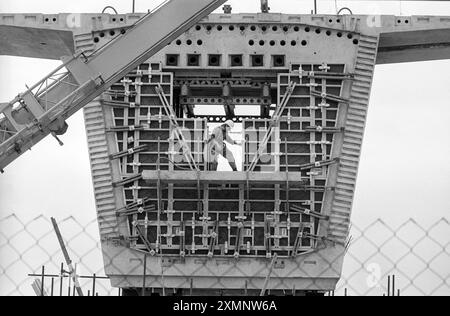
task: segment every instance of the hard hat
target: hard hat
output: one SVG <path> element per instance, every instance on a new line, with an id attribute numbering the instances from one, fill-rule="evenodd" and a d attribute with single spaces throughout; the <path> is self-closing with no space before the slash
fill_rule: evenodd
<path id="1" fill-rule="evenodd" d="M 228 120 L 225 122 L 225 126 L 226 125 L 231 129 L 233 129 L 235 124 L 232 120 Z"/>

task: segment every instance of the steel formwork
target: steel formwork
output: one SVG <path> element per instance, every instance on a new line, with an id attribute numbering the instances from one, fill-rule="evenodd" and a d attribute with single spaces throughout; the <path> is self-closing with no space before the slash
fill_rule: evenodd
<path id="1" fill-rule="evenodd" d="M 249 23 L 241 16 L 232 15 L 233 23 L 204 21 L 170 44 L 158 54 L 112 87 L 100 103 L 87 108 L 87 114 L 97 108 L 99 120 L 103 118 L 105 143 L 111 167 L 107 175 L 113 191 L 115 209 L 99 213 L 100 228 L 104 231 L 103 244 L 106 272 L 115 287 L 140 288 L 145 274 L 145 286 L 156 292 L 171 288 L 203 294 L 219 292 L 232 294 L 261 289 L 265 281 L 273 256 L 278 256 L 269 287 L 276 292 L 297 289 L 298 293 L 333 290 L 340 276 L 346 246 L 359 147 L 349 147 L 352 151 L 345 155 L 345 136 L 348 130 L 353 133 L 351 141 L 362 140 L 365 118 L 362 106 L 367 107 L 372 75 L 376 58 L 377 38 L 365 36 L 357 32 L 342 32 L 331 27 L 323 28 L 292 22 L 287 24 L 263 21 Z M 208 123 L 220 123 L 230 118 L 243 127 L 241 138 L 244 142 L 242 170 L 248 174 L 295 174 L 299 179 L 295 181 L 254 183 L 249 180 L 239 183 L 228 183 L 226 173 L 216 173 L 217 178 L 224 178 L 223 183 L 200 181 L 200 176 L 185 179 L 190 168 L 184 156 L 184 149 L 189 148 L 200 173 L 208 173 L 205 142 L 209 132 Z M 225 114 L 196 115 L 196 105 L 224 105 Z M 259 107 L 260 116 L 236 116 L 234 109 L 242 105 Z M 164 97 L 172 108 L 178 123 L 174 126 L 163 104 Z M 183 147 L 173 132 L 178 128 L 182 130 L 188 145 Z M 357 127 L 347 120 L 352 117 L 352 106 L 358 107 Z M 164 181 L 157 170 L 170 172 L 175 181 Z M 95 45 L 102 45 L 108 38 L 94 32 Z M 143 177 L 143 173 L 157 171 L 151 180 Z M 93 125 L 87 121 L 88 139 Z M 143 256 L 147 256 L 144 275 Z M 361 94 L 367 95 L 363 106 Z M 98 169 L 94 160 L 93 171 Z"/>

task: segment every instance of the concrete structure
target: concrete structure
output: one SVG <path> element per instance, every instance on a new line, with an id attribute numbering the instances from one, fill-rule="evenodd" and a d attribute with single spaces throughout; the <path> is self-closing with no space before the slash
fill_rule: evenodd
<path id="1" fill-rule="evenodd" d="M 257 294 L 264 285 L 274 254 L 278 256 L 268 288 L 276 294 L 295 289 L 297 294 L 333 290 L 340 277 L 345 252 L 359 162 L 375 65 L 380 64 L 443 59 L 450 57 L 450 17 L 429 17 L 303 15 L 266 13 L 250 14 L 225 14 L 212 14 L 171 42 L 152 57 L 115 83 L 104 96 L 84 108 L 106 272 L 115 287 L 135 289 L 145 286 L 160 294 L 174 288 L 178 293 L 211 294 Z M 56 59 L 68 53 L 84 52 L 87 56 L 121 34 L 141 18 L 142 14 L 23 15 L 1 14 L 0 19 L 0 39 L 9 44 L 0 46 L 0 54 Z M 243 173 L 208 172 L 204 153 L 209 123 L 222 122 L 230 118 L 243 125 Z M 224 114 L 197 115 L 196 105 L 224 105 Z M 238 115 L 236 110 L 245 105 L 259 108 L 258 115 Z M 149 256 L 144 274 L 143 255 Z"/>

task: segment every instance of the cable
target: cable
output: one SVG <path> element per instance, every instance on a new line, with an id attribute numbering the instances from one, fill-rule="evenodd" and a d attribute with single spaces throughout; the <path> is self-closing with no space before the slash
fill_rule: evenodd
<path id="1" fill-rule="evenodd" d="M 103 9 L 102 13 L 103 15 L 106 11 L 106 10 L 110 9 L 114 11 L 116 15 L 118 15 L 118 11 L 113 7 L 111 6 L 107 6 Z"/>
<path id="2" fill-rule="evenodd" d="M 350 8 L 346 7 L 344 7 L 340 9 L 337 14 L 339 15 L 344 11 L 346 10 L 349 11 L 350 15 L 353 15 L 353 13 Z"/>

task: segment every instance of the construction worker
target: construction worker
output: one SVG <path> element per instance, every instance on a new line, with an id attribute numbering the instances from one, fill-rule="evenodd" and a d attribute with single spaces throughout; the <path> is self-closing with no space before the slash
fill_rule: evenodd
<path id="1" fill-rule="evenodd" d="M 233 153 L 227 148 L 225 141 L 233 145 L 240 145 L 240 142 L 235 141 L 230 137 L 229 133 L 234 127 L 234 123 L 232 120 L 228 120 L 222 125 L 214 129 L 208 141 L 208 155 L 209 171 L 217 171 L 218 165 L 218 158 L 220 154 L 227 160 L 233 171 L 238 171 Z"/>

